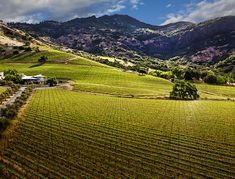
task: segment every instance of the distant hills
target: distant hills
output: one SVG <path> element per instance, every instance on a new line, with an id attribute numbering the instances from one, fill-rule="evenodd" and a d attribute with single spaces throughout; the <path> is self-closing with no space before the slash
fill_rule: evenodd
<path id="1" fill-rule="evenodd" d="M 218 18 L 197 24 L 189 22 L 179 22 L 161 26 L 156 26 L 144 23 L 126 15 L 117 15 L 107 16 L 108 15 L 97 18 L 94 16 L 86 18 L 77 18 L 66 22 L 46 21 L 38 24 L 16 23 L 8 24 L 12 27 L 23 30 L 32 35 L 41 38 L 49 40 L 54 43 L 74 49 L 86 51 L 94 54 L 112 56 L 126 58 L 141 58 L 145 56 L 153 57 L 163 59 L 168 59 L 177 56 L 183 57 L 188 60 L 197 63 L 206 63 L 213 64 L 222 59 L 224 59 L 235 52 L 235 16 L 230 16 Z"/>

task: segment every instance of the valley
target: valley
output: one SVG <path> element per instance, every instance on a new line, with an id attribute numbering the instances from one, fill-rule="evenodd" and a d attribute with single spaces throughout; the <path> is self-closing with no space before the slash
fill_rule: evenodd
<path id="1" fill-rule="evenodd" d="M 0 113 L 0 178 L 157 178 L 235 178 L 235 114 L 234 59 L 233 24 L 229 27 L 222 29 L 216 29 L 221 25 L 234 21 L 234 16 L 219 18 L 197 24 L 188 22 L 182 22 L 161 26 L 153 26 L 123 15 L 101 17 L 79 18 L 66 22 L 47 21 L 37 24 L 16 23 L 0 24 L 0 70 L 7 78 L 0 80 L 1 103 L 4 104 L 22 89 L 26 90 L 10 105 L 1 105 Z M 185 98 L 173 99 L 170 95 L 178 81 L 191 84 L 199 96 L 195 99 Z M 22 74 L 35 76 L 42 73 L 47 79 L 41 83 L 22 81 Z M 56 81 L 56 85 L 49 85 L 48 78 Z M 213 36 L 208 36 L 208 32 L 213 32 Z M 181 90 L 189 86 L 177 87 Z M 104 29 L 110 21 L 114 22 Z M 196 45 L 192 43 L 201 38 Z M 210 45 L 216 46 L 211 51 Z M 91 38 L 96 42 L 90 43 Z M 16 76 L 20 79 L 17 83 Z"/>

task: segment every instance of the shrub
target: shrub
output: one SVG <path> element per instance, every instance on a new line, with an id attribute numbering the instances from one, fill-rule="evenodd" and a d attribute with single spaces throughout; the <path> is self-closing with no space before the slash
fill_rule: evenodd
<path id="1" fill-rule="evenodd" d="M 7 106 L 7 108 L 2 109 L 2 116 L 7 117 L 5 118 L 11 119 L 15 117 L 17 113 L 17 111 L 14 106 Z"/>
<path id="2" fill-rule="evenodd" d="M 56 78 L 49 78 L 46 83 L 50 86 L 50 87 L 55 86 L 59 83 L 58 82 Z"/>
<path id="3" fill-rule="evenodd" d="M 19 53 L 19 51 L 18 50 L 14 50 L 13 53 L 13 55 L 18 55 Z"/>

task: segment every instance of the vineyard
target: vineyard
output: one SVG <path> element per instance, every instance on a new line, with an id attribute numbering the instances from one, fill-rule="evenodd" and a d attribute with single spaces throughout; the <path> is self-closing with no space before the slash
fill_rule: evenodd
<path id="1" fill-rule="evenodd" d="M 65 78 L 69 78 L 75 82 L 75 90 L 87 92 L 107 94 L 115 95 L 128 96 L 148 98 L 168 97 L 170 92 L 172 88 L 172 83 L 164 79 L 153 77 L 148 75 L 144 76 L 139 76 L 138 74 L 123 72 L 120 70 L 103 65 L 97 63 L 83 58 L 78 57 L 72 60 L 74 64 L 45 64 L 41 66 L 31 68 L 33 67 L 34 63 L 2 63 L 0 66 L 0 72 L 9 69 L 16 69 L 20 72 L 29 75 L 42 74 L 50 77 Z M 235 99 L 235 88 L 233 87 L 220 86 L 203 84 L 197 84 L 201 98 L 205 99 L 222 99 L 227 100 L 228 98 Z"/>
<path id="2" fill-rule="evenodd" d="M 130 95 L 148 96 L 152 97 L 164 96 L 168 96 L 171 89 L 173 85 L 168 81 L 163 79 L 150 76 L 139 76 L 138 74 L 123 72 L 117 69 L 102 65 L 103 66 L 93 66 L 99 63 L 94 62 L 89 65 L 77 65 L 47 64 L 37 67 L 31 68 L 32 64 L 15 64 L 7 64 L 5 63 L 0 65 L 0 71 L 3 71 L 7 69 L 12 68 L 16 69 L 20 72 L 30 75 L 31 74 L 42 74 L 48 76 L 60 78 L 67 78 L 71 79 L 75 81 L 75 90 L 90 92 L 103 93 L 107 94 Z M 84 62 L 84 59 L 75 59 L 78 62 L 80 60 L 80 64 Z"/>
<path id="3" fill-rule="evenodd" d="M 183 101 L 153 100 L 118 98 L 77 93 L 58 89 L 37 90 L 26 110 L 24 117 L 13 139 L 4 151 L 0 164 L 0 168 L 3 178 L 9 177 L 26 178 L 149 178 L 167 177 L 224 178 L 235 178 L 235 172 L 235 103 L 222 101 Z"/>

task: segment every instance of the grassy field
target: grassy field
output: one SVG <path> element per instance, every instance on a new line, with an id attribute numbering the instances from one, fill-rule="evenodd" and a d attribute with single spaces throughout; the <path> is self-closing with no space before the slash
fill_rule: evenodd
<path id="1" fill-rule="evenodd" d="M 199 90 L 205 93 L 206 91 L 208 94 L 220 96 L 224 98 L 228 98 L 235 99 L 235 87 L 223 86 L 214 85 L 202 84 L 197 84 L 197 86 L 198 90 Z"/>
<path id="2" fill-rule="evenodd" d="M 134 178 L 181 177 L 179 176 L 201 178 L 205 177 L 218 178 L 235 178 L 235 109 L 235 103 L 231 102 L 201 101 L 180 101 L 158 100 L 131 99 L 83 94 L 57 89 L 37 91 L 29 105 L 23 120 L 13 139 L 5 151 L 0 165 L 2 176 L 29 178 L 37 177 L 64 178 Z"/>

